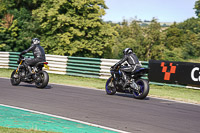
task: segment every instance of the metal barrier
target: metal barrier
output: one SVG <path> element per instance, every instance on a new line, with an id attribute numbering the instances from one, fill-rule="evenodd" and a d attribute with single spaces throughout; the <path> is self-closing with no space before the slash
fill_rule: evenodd
<path id="1" fill-rule="evenodd" d="M 109 78 L 110 74 L 110 67 L 120 60 L 112 59 L 106 59 L 94 58 L 78 57 L 64 56 L 56 55 L 52 55 L 46 54 L 46 59 L 50 68 L 49 70 L 46 70 L 47 72 L 57 74 L 62 74 L 76 76 L 81 76 L 85 77 L 98 78 L 105 79 Z M 17 62 L 20 52 L 0 52 L 0 68 L 3 68 L 16 69 L 18 65 Z M 25 58 L 33 58 L 33 54 L 31 53 L 27 53 L 25 56 Z M 148 67 L 148 62 L 140 62 L 146 67 Z"/>
<path id="2" fill-rule="evenodd" d="M 67 75 L 77 76 L 90 77 L 94 78 L 98 78 L 100 77 L 99 72 L 100 72 L 100 68 L 101 60 L 98 58 L 94 58 L 78 57 L 74 57 L 68 56 L 67 67 L 67 71 L 66 69 Z"/>
<path id="3" fill-rule="evenodd" d="M 49 65 L 51 68 L 52 69 L 48 70 L 49 73 L 62 74 L 66 74 L 67 58 L 67 57 L 55 55 L 48 55 L 47 53 L 46 57 L 47 61 L 48 59 Z M 18 65 L 17 62 L 20 53 L 18 52 L 0 52 L 0 68 L 3 68 L 16 69 Z M 33 58 L 33 54 L 31 53 L 27 53 L 26 55 L 25 53 L 25 58 Z"/>

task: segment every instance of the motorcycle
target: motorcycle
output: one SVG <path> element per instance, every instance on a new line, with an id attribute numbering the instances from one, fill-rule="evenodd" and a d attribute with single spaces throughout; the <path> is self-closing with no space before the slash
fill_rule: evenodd
<path id="1" fill-rule="evenodd" d="M 20 56 L 17 62 L 19 64 L 17 68 L 17 69 L 12 72 L 10 80 L 12 85 L 15 86 L 19 85 L 21 83 L 19 82 L 31 83 L 29 84 L 35 83 L 35 86 L 38 88 L 45 88 L 48 84 L 49 80 L 49 76 L 47 72 L 45 71 L 43 71 L 43 67 L 47 68 L 48 69 L 49 69 L 48 64 L 47 66 L 48 62 L 39 62 L 33 66 L 31 67 L 32 73 L 32 75 L 28 77 L 29 71 L 27 67 L 26 68 L 24 64 L 25 62 L 25 58 L 22 56 Z"/>
<path id="2" fill-rule="evenodd" d="M 148 80 L 140 78 L 147 74 L 149 69 L 147 68 L 143 68 L 141 67 L 135 70 L 134 72 L 130 73 L 126 73 L 127 77 L 129 77 L 129 83 L 127 87 L 123 88 L 123 86 L 125 82 L 122 78 L 122 74 L 120 70 L 121 67 L 125 67 L 121 65 L 116 69 L 114 70 L 112 66 L 110 70 L 111 76 L 108 80 L 107 80 L 105 88 L 107 94 L 109 95 L 113 95 L 117 92 L 128 93 L 133 94 L 133 97 L 137 99 L 143 99 L 148 95 L 149 91 L 149 84 Z"/>

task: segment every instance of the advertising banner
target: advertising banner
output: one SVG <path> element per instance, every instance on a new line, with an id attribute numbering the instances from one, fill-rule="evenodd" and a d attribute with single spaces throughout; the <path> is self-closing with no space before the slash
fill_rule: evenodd
<path id="1" fill-rule="evenodd" d="M 149 63 L 149 68 L 150 68 L 148 76 L 149 80 L 153 82 L 167 83 L 176 84 L 189 85 L 187 84 L 194 85 L 200 85 L 200 64 L 198 63 L 181 62 L 169 61 L 154 60 L 150 60 Z"/>

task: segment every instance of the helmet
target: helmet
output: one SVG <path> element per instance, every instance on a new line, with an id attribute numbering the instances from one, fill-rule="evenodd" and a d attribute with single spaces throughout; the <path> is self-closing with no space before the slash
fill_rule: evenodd
<path id="1" fill-rule="evenodd" d="M 33 38 L 31 42 L 33 44 L 40 44 L 40 40 L 37 38 Z"/>
<path id="2" fill-rule="evenodd" d="M 126 48 L 123 50 L 123 54 L 126 55 L 132 53 L 134 51 L 130 48 Z"/>

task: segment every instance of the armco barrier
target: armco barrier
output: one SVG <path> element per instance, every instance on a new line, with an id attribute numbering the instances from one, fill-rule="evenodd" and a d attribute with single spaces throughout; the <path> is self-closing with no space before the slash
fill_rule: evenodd
<path id="1" fill-rule="evenodd" d="M 66 74 L 67 58 L 67 57 L 55 55 L 48 55 L 47 53 L 46 57 L 47 61 L 48 59 L 49 65 L 51 68 L 52 69 L 48 70 L 49 73 L 62 74 Z M 3 68 L 16 69 L 18 65 L 17 62 L 19 56 L 17 56 L 21 53 L 17 52 L 0 52 L 0 68 Z M 32 53 L 28 53 L 24 56 L 27 58 L 33 58 L 33 54 Z"/>
<path id="2" fill-rule="evenodd" d="M 46 59 L 50 68 L 49 70 L 46 70 L 47 72 L 57 74 L 62 74 L 75 76 L 79 76 L 95 78 L 108 79 L 106 78 L 110 77 L 110 67 L 120 60 L 112 59 L 106 59 L 94 58 L 78 57 L 64 56 L 56 55 L 52 55 L 46 54 Z M 17 62 L 20 52 L 0 52 L 0 68 L 3 68 L 16 69 L 18 65 Z M 33 54 L 32 53 L 28 53 L 24 56 L 27 58 L 33 58 Z M 148 67 L 148 62 L 140 62 L 145 66 L 143 67 Z"/>
<path id="3" fill-rule="evenodd" d="M 110 76 L 110 67 L 120 60 L 114 59 L 106 59 L 94 58 L 78 57 L 64 56 L 56 55 L 52 55 L 46 54 L 46 59 L 50 68 L 49 70 L 45 70 L 49 73 L 60 74 L 75 76 L 89 77 L 93 78 L 108 79 Z M 0 52 L 0 68 L 16 69 L 18 65 L 17 62 L 20 53 L 18 52 Z M 198 87 L 184 86 L 183 85 L 171 84 L 162 83 L 150 82 L 152 84 L 161 85 L 165 85 L 179 87 L 184 87 L 188 88 L 199 89 Z M 141 61 L 142 66 L 148 68 L 148 62 L 146 61 Z M 28 53 L 24 56 L 27 58 L 28 57 L 32 57 L 33 59 L 33 55 L 32 53 Z"/>
<path id="4" fill-rule="evenodd" d="M 100 68 L 101 60 L 97 58 L 92 58 L 74 57 L 68 56 L 67 66 L 66 73 L 67 71 L 67 75 L 78 76 L 90 77 L 94 78 L 98 78 L 100 77 L 99 72 L 100 72 Z"/>
<path id="5" fill-rule="evenodd" d="M 48 55 L 47 53 L 46 58 L 46 59 L 49 64 L 48 64 L 50 68 L 47 72 L 51 73 L 60 74 L 66 74 L 67 62 L 68 59 L 66 58 L 68 57 L 56 55 Z"/>

